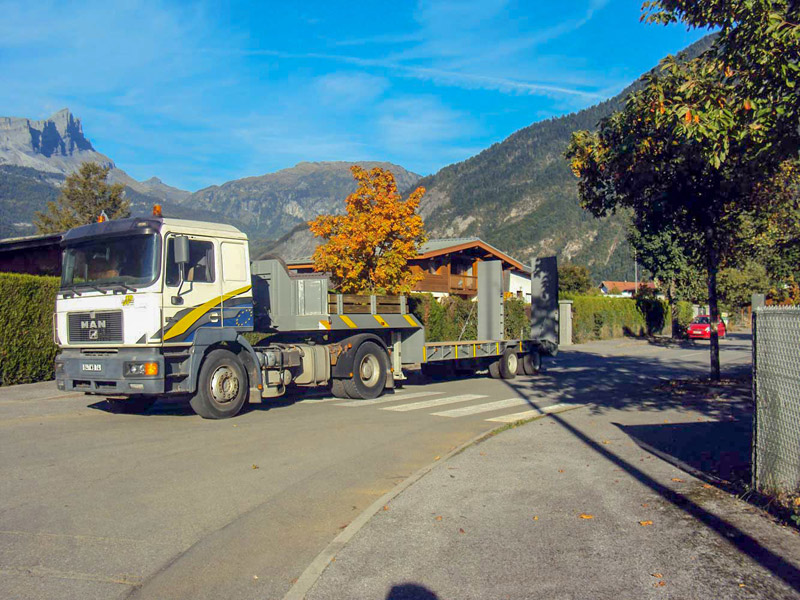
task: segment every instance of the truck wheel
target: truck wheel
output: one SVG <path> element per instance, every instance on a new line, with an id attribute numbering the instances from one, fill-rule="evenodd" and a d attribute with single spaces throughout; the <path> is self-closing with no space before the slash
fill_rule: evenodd
<path id="1" fill-rule="evenodd" d="M 353 366 L 353 374 L 351 378 L 342 380 L 344 389 L 350 398 L 357 399 L 372 399 L 380 396 L 384 389 L 389 365 L 388 357 L 383 349 L 374 342 L 367 341 L 361 344 L 356 351 Z"/>
<path id="2" fill-rule="evenodd" d="M 507 348 L 504 352 L 499 361 L 497 361 L 500 377 L 503 379 L 512 379 L 516 377 L 517 368 L 519 360 L 515 350 Z"/>
<path id="3" fill-rule="evenodd" d="M 247 374 L 239 358 L 229 350 L 217 349 L 210 352 L 206 357 L 200 369 L 197 385 L 197 391 L 190 401 L 190 405 L 197 414 L 206 419 L 220 419 L 229 418 L 238 414 L 248 397 L 249 391 Z"/>
<path id="4" fill-rule="evenodd" d="M 489 373 L 491 378 L 496 379 L 501 379 L 500 366 L 501 359 L 497 359 L 489 364 L 489 369 L 488 367 Z"/>
<path id="5" fill-rule="evenodd" d="M 140 395 L 134 395 L 126 398 L 107 398 L 106 400 L 109 406 L 110 412 L 121 414 L 138 414 L 146 412 L 156 401 L 156 397 Z"/>
<path id="6" fill-rule="evenodd" d="M 340 379 L 333 379 L 331 385 L 331 392 L 334 397 L 339 398 L 346 399 L 350 399 L 350 397 L 347 393 L 344 386 L 344 380 Z"/>
<path id="7" fill-rule="evenodd" d="M 538 352 L 534 351 L 532 353 L 526 354 L 523 356 L 520 362 L 522 369 L 525 375 L 534 375 L 538 373 L 541 367 L 541 356 Z"/>

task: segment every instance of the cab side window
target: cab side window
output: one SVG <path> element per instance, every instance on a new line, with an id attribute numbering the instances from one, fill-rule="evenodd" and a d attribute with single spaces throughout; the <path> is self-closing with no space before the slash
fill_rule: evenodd
<path id="1" fill-rule="evenodd" d="M 194 282 L 209 283 L 215 281 L 214 260 L 214 247 L 212 242 L 189 240 L 189 262 L 185 265 L 184 282 Z M 166 286 L 177 286 L 180 280 L 179 275 L 179 265 L 175 262 L 174 241 L 171 237 L 167 242 Z"/>

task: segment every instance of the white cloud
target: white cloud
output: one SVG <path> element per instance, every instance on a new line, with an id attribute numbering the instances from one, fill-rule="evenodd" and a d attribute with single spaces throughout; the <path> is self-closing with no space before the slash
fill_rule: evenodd
<path id="1" fill-rule="evenodd" d="M 386 145 L 396 151 L 405 151 L 415 149 L 425 152 L 433 144 L 438 144 L 469 136 L 474 129 L 468 116 L 462 113 L 448 108 L 432 97 L 407 97 L 385 101 L 379 108 L 378 124 L 380 133 Z"/>
<path id="2" fill-rule="evenodd" d="M 365 104 L 370 103 L 382 95 L 390 86 L 389 80 L 384 77 L 377 76 L 361 72 L 333 72 L 317 78 L 316 85 L 321 102 L 344 109 L 363 108 Z"/>

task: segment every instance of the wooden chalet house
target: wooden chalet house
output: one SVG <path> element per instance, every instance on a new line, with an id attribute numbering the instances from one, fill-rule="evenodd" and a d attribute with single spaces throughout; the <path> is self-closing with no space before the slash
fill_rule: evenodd
<path id="1" fill-rule="evenodd" d="M 414 291 L 431 293 L 438 297 L 450 294 L 471 297 L 476 296 L 478 287 L 477 264 L 485 260 L 498 260 L 503 262 L 505 290 L 530 302 L 530 268 L 478 238 L 455 238 L 451 239 L 430 239 L 421 249 L 417 257 L 408 262 L 414 273 L 424 272 L 424 277 L 416 286 Z M 287 267 L 297 273 L 313 273 L 313 263 L 309 258 L 293 261 L 287 261 Z"/>

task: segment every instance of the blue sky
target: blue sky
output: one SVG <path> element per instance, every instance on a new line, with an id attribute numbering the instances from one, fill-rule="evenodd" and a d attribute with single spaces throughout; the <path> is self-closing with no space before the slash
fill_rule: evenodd
<path id="1" fill-rule="evenodd" d="M 640 24 L 639 0 L 566 0 L 559 2 L 484 0 L 336 2 L 156 2 L 146 1 L 0 2 L 0 115 L 41 119 L 66 106 L 83 120 L 84 131 L 96 147 L 138 180 L 156 175 L 169 184 L 192 190 L 238 178 L 271 172 L 307 160 L 389 160 L 424 175 L 467 158 L 533 122 L 581 109 L 615 94 L 668 53 L 675 53 L 705 34 L 678 26 L 664 27 Z"/>

